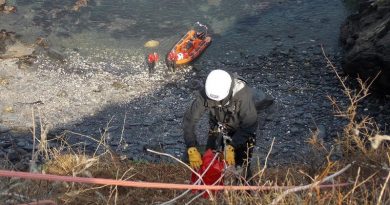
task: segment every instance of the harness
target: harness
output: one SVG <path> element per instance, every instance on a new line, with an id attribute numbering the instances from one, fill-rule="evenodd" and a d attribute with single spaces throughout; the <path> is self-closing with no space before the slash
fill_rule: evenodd
<path id="1" fill-rule="evenodd" d="M 223 123 L 218 123 L 218 127 L 217 129 L 219 133 L 218 138 L 217 136 L 216 142 L 217 146 L 216 147 L 216 151 L 221 152 L 227 144 L 231 143 L 232 139 L 230 136 L 226 127 Z"/>

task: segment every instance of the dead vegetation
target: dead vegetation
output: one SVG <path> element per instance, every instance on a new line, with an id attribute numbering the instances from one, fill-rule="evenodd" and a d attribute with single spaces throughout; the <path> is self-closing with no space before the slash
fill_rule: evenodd
<path id="1" fill-rule="evenodd" d="M 335 72 L 343 87 L 350 104 L 342 107 L 334 98 L 329 97 L 335 109 L 336 115 L 347 119 L 348 123 L 340 134 L 337 145 L 343 155 L 342 160 L 334 161 L 331 157 L 336 150 L 325 146 L 318 138 L 318 132 L 314 132 L 311 138 L 307 141 L 313 148 L 312 158 L 322 162 L 315 165 L 268 168 L 267 164 L 268 154 L 263 165 L 256 168 L 253 183 L 259 186 L 294 186 L 282 190 L 276 189 L 253 191 L 227 191 L 219 192 L 210 199 L 206 199 L 189 192 L 174 190 L 163 190 L 119 187 L 115 186 L 98 186 L 85 184 L 58 182 L 35 181 L 3 178 L 0 187 L 0 204 L 12 204 L 29 202 L 40 199 L 53 199 L 59 204 L 196 204 L 364 204 L 390 204 L 390 190 L 388 185 L 390 176 L 390 159 L 389 148 L 383 141 L 388 140 L 389 136 L 381 134 L 371 117 L 358 117 L 357 108 L 360 101 L 369 94 L 369 84 L 360 80 L 361 90 L 352 90 L 346 86 L 345 80 L 340 77 L 332 63 L 328 60 L 329 65 Z M 58 136 L 57 140 L 62 141 L 62 145 L 58 147 L 48 148 L 47 130 L 51 127 L 40 118 L 39 122 L 34 122 L 33 130 L 34 142 L 38 143 L 37 150 L 34 150 L 30 166 L 30 171 L 62 175 L 153 182 L 180 183 L 189 183 L 191 173 L 189 169 L 179 163 L 152 164 L 147 162 L 130 161 L 122 157 L 111 149 L 105 142 L 105 134 L 99 139 L 95 139 L 98 148 L 95 153 L 87 154 L 84 149 L 76 148 L 65 141 L 63 136 Z M 3 162 L 1 167 L 8 168 L 13 167 Z M 43 158 L 43 165 L 38 165 L 38 158 Z M 320 187 L 320 184 L 329 184 L 328 188 Z M 35 129 L 35 124 L 39 125 L 41 129 Z M 270 152 L 273 146 L 273 142 L 270 147 Z"/>

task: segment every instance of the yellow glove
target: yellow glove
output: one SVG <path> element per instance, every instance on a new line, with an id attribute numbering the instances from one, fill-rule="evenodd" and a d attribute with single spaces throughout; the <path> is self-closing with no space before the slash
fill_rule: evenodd
<path id="1" fill-rule="evenodd" d="M 188 152 L 189 159 L 190 165 L 193 169 L 199 169 L 202 164 L 201 154 L 198 151 L 196 147 L 190 147 L 187 152 Z"/>
<path id="2" fill-rule="evenodd" d="M 227 165 L 235 165 L 235 155 L 233 146 L 229 145 L 228 144 L 225 148 L 225 160 Z"/>

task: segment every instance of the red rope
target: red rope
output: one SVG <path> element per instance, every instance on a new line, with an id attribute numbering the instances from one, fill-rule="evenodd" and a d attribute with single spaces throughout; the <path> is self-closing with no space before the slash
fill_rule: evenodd
<path id="1" fill-rule="evenodd" d="M 243 186 L 215 185 L 217 186 L 209 185 L 195 185 L 183 184 L 161 183 L 152 182 L 134 181 L 129 181 L 109 179 L 98 178 L 94 178 L 76 177 L 45 174 L 24 172 L 12 171 L 0 170 L 0 177 L 14 177 L 26 179 L 38 180 L 57 181 L 70 182 L 83 183 L 105 185 L 121 186 L 130 187 L 142 188 L 161 189 L 177 189 L 182 190 L 186 189 L 209 190 L 264 190 L 285 190 L 293 188 L 298 186 Z M 340 184 L 319 185 L 316 187 L 323 188 L 327 188 L 340 187 L 350 185 L 350 183 L 338 183 Z"/>

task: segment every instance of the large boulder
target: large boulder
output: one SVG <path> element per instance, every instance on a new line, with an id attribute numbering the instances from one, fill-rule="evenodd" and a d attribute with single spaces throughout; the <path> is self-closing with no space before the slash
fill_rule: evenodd
<path id="1" fill-rule="evenodd" d="M 388 93 L 390 93 L 390 10 L 390 0 L 376 0 L 378 1 L 361 0 L 359 7 L 359 12 L 348 17 L 345 23 L 342 25 L 340 37 L 344 52 L 344 56 L 342 64 L 344 71 L 348 74 L 354 76 L 358 76 L 364 80 L 373 79 L 379 73 L 380 73 L 374 84 L 377 91 Z"/>
<path id="2" fill-rule="evenodd" d="M 2 60 L 1 59 L 14 58 L 21 58 L 25 57 L 30 56 L 33 54 L 34 50 L 34 45 L 27 45 L 17 40 L 15 36 L 16 36 L 15 32 L 7 31 L 1 28 L 0 32 L 0 61 Z"/>

